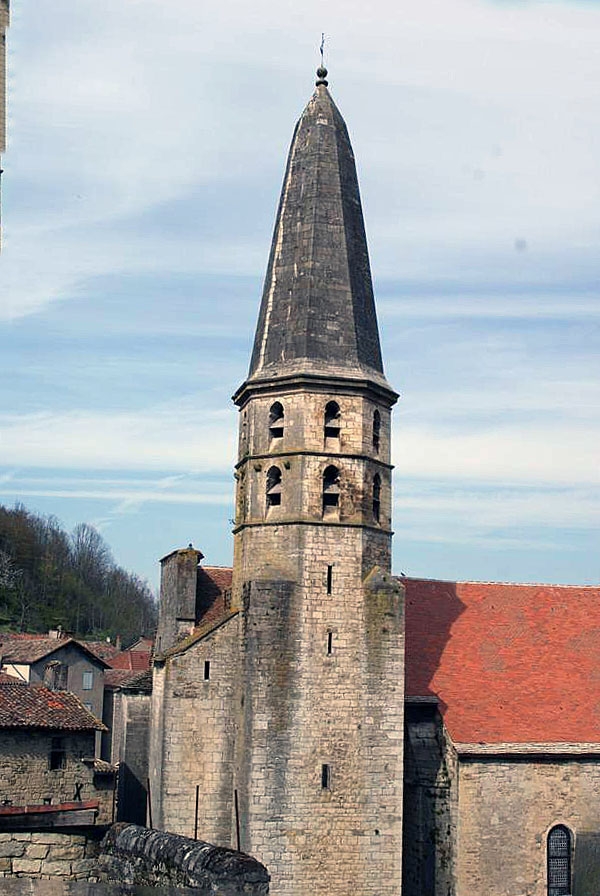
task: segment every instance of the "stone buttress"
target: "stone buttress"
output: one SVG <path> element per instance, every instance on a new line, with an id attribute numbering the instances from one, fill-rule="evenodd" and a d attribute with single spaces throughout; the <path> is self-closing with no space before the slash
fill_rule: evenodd
<path id="1" fill-rule="evenodd" d="M 324 68 L 319 70 L 316 90 L 297 124 L 288 158 L 248 378 L 233 397 L 240 410 L 240 425 L 232 602 L 241 612 L 241 656 L 238 730 L 234 768 L 241 848 L 268 865 L 274 896 L 307 896 L 314 893 L 365 896 L 399 895 L 401 886 L 403 711 L 403 589 L 390 577 L 391 517 L 390 411 L 397 398 L 383 372 L 370 269 L 355 165 L 346 127 L 327 89 Z"/>

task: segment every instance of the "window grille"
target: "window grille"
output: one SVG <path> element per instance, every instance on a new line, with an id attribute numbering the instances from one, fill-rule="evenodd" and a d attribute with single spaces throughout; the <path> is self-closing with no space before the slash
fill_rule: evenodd
<path id="1" fill-rule="evenodd" d="M 92 690 L 93 686 L 93 671 L 84 671 L 83 674 L 82 690 Z"/>
<path id="2" fill-rule="evenodd" d="M 548 896 L 570 896 L 571 892 L 571 834 L 568 828 L 561 824 L 552 828 L 548 834 L 547 845 L 548 889 Z"/>

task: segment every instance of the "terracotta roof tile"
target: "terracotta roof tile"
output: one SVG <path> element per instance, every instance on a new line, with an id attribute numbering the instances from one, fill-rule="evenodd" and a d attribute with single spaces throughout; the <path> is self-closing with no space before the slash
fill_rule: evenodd
<path id="1" fill-rule="evenodd" d="M 42 728 L 56 730 L 106 730 L 104 725 L 89 712 L 73 693 L 61 691 L 52 691 L 42 686 L 28 686 L 15 679 L 9 681 L 2 677 L 0 681 L 0 728 L 21 729 Z"/>
<path id="2" fill-rule="evenodd" d="M 146 670 L 150 667 L 151 658 L 151 654 L 144 650 L 125 650 L 113 657 L 109 661 L 112 669 L 126 669 L 132 671 L 138 672 Z"/>
<path id="3" fill-rule="evenodd" d="M 69 644 L 73 644 L 105 666 L 108 666 L 107 662 L 90 649 L 85 643 L 72 638 L 57 639 L 48 637 L 31 639 L 14 638 L 10 636 L 1 636 L 0 641 L 0 656 L 3 662 L 29 664 L 34 663 Z"/>
<path id="4" fill-rule="evenodd" d="M 455 743 L 600 743 L 600 587 L 590 587 L 434 581 L 402 577 L 399 581 L 406 587 L 406 692 L 409 697 L 437 696 L 450 735 Z"/>
<path id="5" fill-rule="evenodd" d="M 121 648 L 110 642 L 104 641 L 86 641 L 82 642 L 90 651 L 103 660 L 110 663 L 112 658 L 121 652 Z"/>
<path id="6" fill-rule="evenodd" d="M 104 674 L 104 684 L 105 688 L 113 689 L 118 688 L 129 682 L 131 679 L 136 677 L 140 673 L 127 669 L 107 669 Z"/>

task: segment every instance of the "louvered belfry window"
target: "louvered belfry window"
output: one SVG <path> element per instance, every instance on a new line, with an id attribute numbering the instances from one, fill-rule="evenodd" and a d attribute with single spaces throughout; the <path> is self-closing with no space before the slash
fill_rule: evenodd
<path id="1" fill-rule="evenodd" d="M 571 892 L 571 835 L 569 829 L 562 825 L 558 825 L 551 829 L 548 835 L 547 851 L 548 857 L 548 896 L 570 896 Z"/>

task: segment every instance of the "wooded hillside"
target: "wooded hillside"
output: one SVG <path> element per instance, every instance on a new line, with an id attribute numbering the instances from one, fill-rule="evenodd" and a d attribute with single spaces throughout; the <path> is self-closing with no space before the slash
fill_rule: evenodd
<path id="1" fill-rule="evenodd" d="M 124 640 L 142 635 L 153 636 L 156 623 L 156 604 L 153 594 L 146 582 L 116 565 L 107 544 L 97 530 L 85 523 L 78 525 L 69 535 L 55 517 L 40 517 L 19 504 L 10 509 L 0 505 L 0 629 L 39 632 L 60 626 L 78 636 L 115 637 L 120 634 Z"/>

